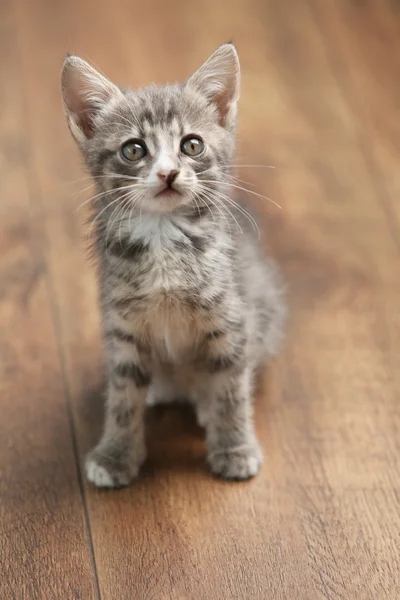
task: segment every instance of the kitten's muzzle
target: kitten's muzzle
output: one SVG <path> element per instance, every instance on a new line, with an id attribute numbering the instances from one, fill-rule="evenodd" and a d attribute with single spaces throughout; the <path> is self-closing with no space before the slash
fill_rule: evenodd
<path id="1" fill-rule="evenodd" d="M 179 170 L 173 170 L 166 172 L 160 170 L 157 173 L 158 178 L 166 185 L 161 191 L 156 194 L 156 197 L 163 196 L 167 196 L 171 194 L 171 193 L 175 193 L 180 194 L 180 192 L 173 184 L 180 172 Z"/>

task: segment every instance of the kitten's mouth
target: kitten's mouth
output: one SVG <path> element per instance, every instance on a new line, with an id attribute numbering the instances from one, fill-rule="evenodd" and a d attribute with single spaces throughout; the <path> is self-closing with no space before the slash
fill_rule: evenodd
<path id="1" fill-rule="evenodd" d="M 165 187 L 161 190 L 161 191 L 157 193 L 155 197 L 161 197 L 166 198 L 171 197 L 175 195 L 181 195 L 181 192 L 176 189 L 175 187 L 169 185 Z"/>

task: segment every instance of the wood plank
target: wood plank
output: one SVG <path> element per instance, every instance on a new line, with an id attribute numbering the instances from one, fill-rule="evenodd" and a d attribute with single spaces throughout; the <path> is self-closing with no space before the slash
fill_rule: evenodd
<path id="1" fill-rule="evenodd" d="M 11 3 L 3 2 L 0 8 L 0 66 L 3 84 L 0 89 L 0 167 L 1 197 L 0 216 L 2 227 L 0 246 L 0 328 L 2 332 L 0 346 L 1 415 L 0 424 L 1 451 L 0 456 L 0 598 L 5 599 L 65 598 L 84 599 L 96 598 L 96 587 L 91 561 L 91 554 L 75 456 L 52 311 L 47 266 L 41 248 L 42 231 L 36 206 L 38 198 L 27 171 L 27 164 L 34 145 L 25 120 L 24 91 L 16 41 L 17 32 Z"/>
<path id="2" fill-rule="evenodd" d="M 394 548 L 400 532 L 398 505 L 398 413 L 389 327 L 391 316 L 381 311 L 387 299 L 397 294 L 397 247 L 359 140 L 357 122 L 329 60 L 324 42 L 307 5 L 291 0 L 247 3 L 203 2 L 201 10 L 208 37 L 198 35 L 198 9 L 176 1 L 136 5 L 123 0 L 112 4 L 92 1 L 50 4 L 48 0 L 18 0 L 18 18 L 22 29 L 23 73 L 32 105 L 29 112 L 36 149 L 32 174 L 44 200 L 42 216 L 50 240 L 49 263 L 58 307 L 69 388 L 74 406 L 74 421 L 82 454 L 97 436 L 101 415 L 99 396 L 102 373 L 94 276 L 81 251 L 82 217 L 73 213 L 73 200 L 66 182 L 79 178 L 78 164 L 56 98 L 58 66 L 66 48 L 93 59 L 110 77 L 137 85 L 183 77 L 222 41 L 236 36 L 244 72 L 239 136 L 241 163 L 277 164 L 278 170 L 249 169 L 242 174 L 284 206 L 282 213 L 260 204 L 272 248 L 283 265 L 291 290 L 292 318 L 285 353 L 274 364 L 257 400 L 257 426 L 268 459 L 260 476 L 249 484 L 231 485 L 212 479 L 204 467 L 204 443 L 188 415 L 176 408 L 152 412 L 149 421 L 150 460 L 140 479 L 129 489 L 107 494 L 86 488 L 101 593 L 103 599 L 146 598 L 363 598 L 397 598 L 400 565 Z M 34 69 L 37 56 L 44 58 L 40 70 Z"/>
<path id="3" fill-rule="evenodd" d="M 382 277 L 374 308 L 370 316 L 372 338 L 368 343 L 365 330 L 352 337 L 359 347 L 362 361 L 356 365 L 353 361 L 354 351 L 347 352 L 347 359 L 352 366 L 352 381 L 363 393 L 358 403 L 351 393 L 352 417 L 348 406 L 345 410 L 352 426 L 351 447 L 357 441 L 359 456 L 342 440 L 342 464 L 339 472 L 341 481 L 347 480 L 350 491 L 342 495 L 342 511 L 347 514 L 348 530 L 352 532 L 356 570 L 353 578 L 354 595 L 360 593 L 360 586 L 356 587 L 356 581 L 362 581 L 363 598 L 397 598 L 400 592 L 399 577 L 400 568 L 398 554 L 394 549 L 399 543 L 399 529 L 398 518 L 400 503 L 398 492 L 400 408 L 398 402 L 400 388 L 399 363 L 399 318 L 398 314 L 399 292 L 399 212 L 397 200 L 400 181 L 397 166 L 399 156 L 397 138 L 398 109 L 396 101 L 398 75 L 399 15 L 394 9 L 395 3 L 369 1 L 361 3 L 333 2 L 321 2 L 313 0 L 311 4 L 333 70 L 341 82 L 343 98 L 354 114 L 353 124 L 360 152 L 368 166 L 369 182 L 374 189 L 387 223 L 387 230 L 396 247 L 396 253 L 381 266 L 381 275 L 385 269 L 388 277 Z M 359 530 L 354 528 L 353 513 L 363 511 L 366 530 L 370 530 L 370 545 L 359 553 Z M 383 241 L 370 230 L 376 244 L 369 239 L 370 246 L 379 247 Z M 363 195 L 359 210 L 365 210 Z M 355 330 L 354 322 L 348 323 L 349 329 Z M 371 408 L 366 412 L 366 398 Z M 353 507 L 348 499 L 350 493 L 353 500 Z"/>

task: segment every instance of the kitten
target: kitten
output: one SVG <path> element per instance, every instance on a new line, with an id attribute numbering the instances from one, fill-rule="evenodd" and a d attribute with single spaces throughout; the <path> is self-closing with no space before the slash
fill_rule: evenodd
<path id="1" fill-rule="evenodd" d="M 66 57 L 62 72 L 62 93 L 69 127 L 99 190 L 93 200 L 96 228 L 95 246 L 99 262 L 101 308 L 108 361 L 109 382 L 104 431 L 99 442 L 86 459 L 87 479 L 100 488 L 126 486 L 136 477 L 145 459 L 144 413 L 146 404 L 175 399 L 189 399 L 196 409 L 199 423 L 205 428 L 209 463 L 214 473 L 228 479 L 246 479 L 256 475 L 263 459 L 252 421 L 252 384 L 257 369 L 276 352 L 282 331 L 285 310 L 279 280 L 274 265 L 261 255 L 256 234 L 243 216 L 245 211 L 232 199 L 233 181 L 231 174 L 240 73 L 237 53 L 233 44 L 224 44 L 183 84 L 162 87 L 154 86 L 136 91 L 120 89 L 77 56 Z"/>

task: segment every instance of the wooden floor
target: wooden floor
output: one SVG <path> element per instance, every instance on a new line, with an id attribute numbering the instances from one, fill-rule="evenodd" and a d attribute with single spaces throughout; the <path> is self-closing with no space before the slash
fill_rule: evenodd
<path id="1" fill-rule="evenodd" d="M 323 600 L 400 599 L 400 6 L 396 0 L 204 0 L 200 3 L 156 0 L 136 4 L 128 0 L 2 0 L 0 4 L 0 374 L 0 599 L 205 600 Z M 267 202 L 259 202 L 272 251 L 281 264 L 290 287 L 291 318 L 285 349 L 260 385 L 257 401 L 257 427 L 267 459 L 259 477 L 249 483 L 229 484 L 213 479 L 206 469 L 204 441 L 190 414 L 175 407 L 149 414 L 150 458 L 139 480 L 128 489 L 115 492 L 96 491 L 83 480 L 81 462 L 101 427 L 103 372 L 94 274 L 84 252 L 84 213 L 75 210 L 89 192 L 76 194 L 89 186 L 64 120 L 59 95 L 59 69 L 67 49 L 90 60 L 121 84 L 142 85 L 185 78 L 216 46 L 233 37 L 239 50 L 243 72 L 238 165 L 274 165 L 276 169 L 240 167 L 241 177 L 282 205 L 282 212 Z"/>

